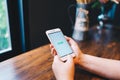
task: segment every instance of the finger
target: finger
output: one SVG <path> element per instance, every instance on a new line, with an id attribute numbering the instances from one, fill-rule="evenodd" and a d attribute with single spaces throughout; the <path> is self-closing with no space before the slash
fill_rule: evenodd
<path id="1" fill-rule="evenodd" d="M 63 63 L 58 56 L 59 55 L 55 55 L 54 58 L 54 63 L 60 64 L 58 63 Z"/>
<path id="2" fill-rule="evenodd" d="M 55 49 L 53 47 L 51 50 L 51 54 L 54 56 L 58 54 L 57 53 Z"/>
<path id="3" fill-rule="evenodd" d="M 72 44 L 70 41 L 72 38 L 65 36 L 66 40 L 68 41 L 69 45 L 73 45 Z"/>
<path id="4" fill-rule="evenodd" d="M 65 36 L 66 40 L 70 43 L 70 46 L 72 42 L 72 44 L 76 44 L 76 43 L 72 38 Z"/>
<path id="5" fill-rule="evenodd" d="M 54 48 L 55 47 L 51 44 L 50 43 L 50 48 Z"/>
<path id="6" fill-rule="evenodd" d="M 66 37 L 66 38 L 70 45 L 76 45 L 76 43 L 72 38 L 68 37 Z"/>
<path id="7" fill-rule="evenodd" d="M 68 64 L 71 63 L 69 64 L 74 63 L 73 61 L 73 57 L 70 55 L 68 55 L 67 58 L 67 62 Z"/>
<path id="8" fill-rule="evenodd" d="M 54 51 L 52 47 L 51 52 L 51 54 L 54 55 Z"/>
<path id="9" fill-rule="evenodd" d="M 66 40 L 69 41 L 70 39 L 70 37 L 65 36 Z"/>
<path id="10" fill-rule="evenodd" d="M 69 41 L 75 42 L 72 38 L 65 36 L 66 40 Z"/>
<path id="11" fill-rule="evenodd" d="M 57 53 L 53 45 L 51 44 L 50 43 L 51 53 L 53 56 L 57 55 Z"/>
<path id="12" fill-rule="evenodd" d="M 73 45 L 77 45 L 77 43 L 71 38 L 69 42 L 73 44 Z"/>

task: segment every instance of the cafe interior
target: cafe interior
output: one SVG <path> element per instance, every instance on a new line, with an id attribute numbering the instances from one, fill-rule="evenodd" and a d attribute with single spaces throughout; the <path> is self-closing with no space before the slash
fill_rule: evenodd
<path id="1" fill-rule="evenodd" d="M 90 55 L 98 58 L 103 59 L 103 62 L 105 62 L 107 58 L 107 60 L 112 60 L 117 62 L 120 63 L 119 60 L 120 60 L 120 0 L 0 0 L 0 80 L 58 80 L 53 70 L 52 65 L 53 65 L 54 57 L 53 54 L 51 54 L 51 47 L 50 47 L 51 43 L 45 32 L 48 30 L 55 29 L 58 28 L 61 29 L 63 35 L 70 37 L 77 45 L 81 52 L 86 55 Z M 117 74 L 115 75 L 114 73 L 116 72 L 113 70 L 113 73 L 111 73 L 112 72 L 112 69 L 115 69 L 120 66 L 116 64 L 107 65 L 107 63 L 100 63 L 98 62 L 99 65 L 97 65 L 97 67 L 100 67 L 99 65 L 104 65 L 104 66 L 113 66 L 111 70 L 111 72 L 107 72 L 108 71 L 107 68 L 103 68 L 103 70 L 106 73 L 105 75 L 104 73 L 101 73 L 100 74 L 97 72 L 93 70 L 86 69 L 86 67 L 84 69 L 83 66 L 79 66 L 75 64 L 74 77 L 74 80 L 114 80 L 115 78 L 116 80 L 120 80 L 120 77 L 117 78 L 117 76 L 116 75 L 120 75 L 120 70 L 118 70 Z M 64 79 L 64 74 L 61 74 L 61 77 L 63 76 L 63 79 L 60 80 L 67 80 L 67 79 Z M 59 68 L 62 69 L 64 66 L 60 65 Z M 110 77 L 107 76 L 106 74 L 108 74 L 111 73 Z M 96 58 L 93 59 L 93 61 L 97 61 L 97 59 Z M 115 77 L 112 78 L 112 76 L 111 75 L 115 75 Z M 63 63 L 66 63 L 67 61 L 63 61 Z M 90 60 L 92 60 L 92 58 L 89 60 L 88 62 L 90 62 Z M 116 65 L 117 67 L 114 67 Z M 57 37 L 56 35 L 55 37 Z M 70 42 L 67 40 L 68 42 Z"/>

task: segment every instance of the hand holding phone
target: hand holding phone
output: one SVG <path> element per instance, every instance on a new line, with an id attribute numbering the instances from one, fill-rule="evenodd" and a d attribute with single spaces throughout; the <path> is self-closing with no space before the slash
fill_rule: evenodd
<path id="1" fill-rule="evenodd" d="M 74 58 L 75 54 L 74 56 L 73 51 L 69 44 L 66 40 L 61 30 L 62 29 L 57 28 L 56 29 L 48 30 L 46 32 L 47 35 L 51 43 L 52 43 L 56 50 L 58 55 L 62 61 L 65 61 L 67 59 L 67 55 L 72 55 Z"/>

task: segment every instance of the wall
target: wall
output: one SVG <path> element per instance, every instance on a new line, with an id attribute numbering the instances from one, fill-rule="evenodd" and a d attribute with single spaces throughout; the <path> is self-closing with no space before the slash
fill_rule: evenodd
<path id="1" fill-rule="evenodd" d="M 57 28 L 55 27 L 60 27 L 63 31 L 64 34 L 68 36 L 71 36 L 72 32 L 72 25 L 69 18 L 68 12 L 68 8 L 71 4 L 75 4 L 75 1 L 63 0 L 27 0 L 24 2 L 24 6 L 25 10 L 24 11 L 26 16 L 25 21 L 26 34 L 28 34 L 25 36 L 29 37 L 25 40 L 27 40 L 27 44 L 29 49 L 37 48 L 38 47 L 45 44 L 49 43 L 49 42 L 45 34 L 45 31 L 48 29 Z M 71 15 L 73 19 L 74 22 L 74 8 L 72 8 Z M 25 4 L 26 2 L 27 4 L 27 5 Z"/>

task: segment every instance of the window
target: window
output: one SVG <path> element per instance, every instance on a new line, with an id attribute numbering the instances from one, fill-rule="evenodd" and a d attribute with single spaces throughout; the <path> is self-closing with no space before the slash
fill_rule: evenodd
<path id="1" fill-rule="evenodd" d="M 5 0 L 0 0 L 0 54 L 4 53 L 8 51 L 12 50 L 11 39 L 10 33 L 10 29 L 9 26 L 10 28 L 9 23 L 8 12 L 7 5 L 7 1 Z"/>
<path id="2" fill-rule="evenodd" d="M 18 1 L 20 0 L 0 0 L 0 62 L 2 61 L 18 55 L 24 52 L 22 46 L 22 34 L 21 36 L 22 30 L 20 24 L 20 18 L 19 14 L 20 16 L 19 9 L 19 5 Z"/>

